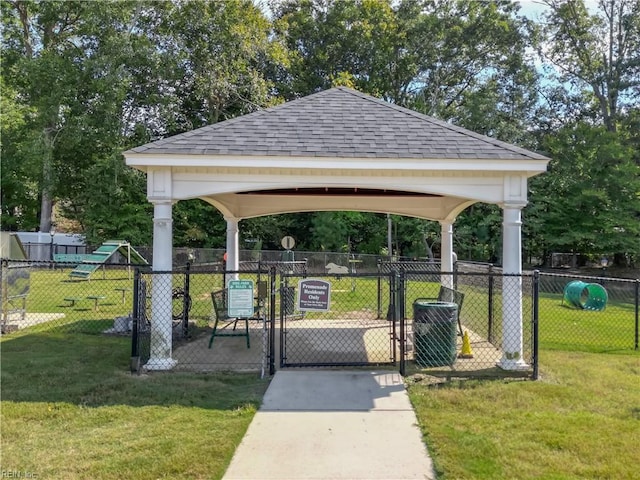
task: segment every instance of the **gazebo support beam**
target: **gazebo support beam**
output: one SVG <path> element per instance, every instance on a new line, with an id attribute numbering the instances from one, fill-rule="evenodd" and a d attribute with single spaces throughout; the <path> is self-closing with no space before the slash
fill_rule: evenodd
<path id="1" fill-rule="evenodd" d="M 440 221 L 441 229 L 441 271 L 443 275 L 441 277 L 441 284 L 446 287 L 450 288 L 454 287 L 452 274 L 454 266 L 453 265 L 453 221 Z"/>
<path id="2" fill-rule="evenodd" d="M 170 370 L 178 363 L 172 359 L 172 276 L 171 272 L 172 268 L 172 200 L 154 200 L 153 239 L 153 264 L 152 268 L 154 272 L 169 272 L 155 275 L 152 284 L 151 328 L 150 337 L 150 357 L 145 367 L 149 370 Z"/>
<path id="3" fill-rule="evenodd" d="M 226 269 L 227 272 L 237 272 L 239 268 L 239 219 L 234 217 L 225 217 L 227 225 L 226 236 L 226 250 L 227 254 Z M 226 274 L 226 282 L 239 279 L 238 273 Z"/>
<path id="4" fill-rule="evenodd" d="M 498 366 L 506 370 L 526 370 L 530 366 L 524 361 L 523 340 L 522 284 L 521 235 L 521 210 L 525 204 L 504 204 L 503 209 L 503 274 L 502 302 L 503 342 L 502 346 L 503 356 Z"/>

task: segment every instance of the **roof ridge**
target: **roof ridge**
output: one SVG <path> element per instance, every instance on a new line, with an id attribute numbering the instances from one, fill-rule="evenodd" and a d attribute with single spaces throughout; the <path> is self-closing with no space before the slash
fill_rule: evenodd
<path id="1" fill-rule="evenodd" d="M 346 87 L 335 87 L 353 95 L 376 104 L 387 107 L 408 115 L 453 131 L 457 133 L 469 136 L 485 142 L 494 146 L 501 147 L 520 154 L 524 153 L 528 155 L 532 153 L 542 156 L 541 154 L 526 149 L 473 131 L 447 122 L 425 114 L 386 101 L 353 89 Z"/>

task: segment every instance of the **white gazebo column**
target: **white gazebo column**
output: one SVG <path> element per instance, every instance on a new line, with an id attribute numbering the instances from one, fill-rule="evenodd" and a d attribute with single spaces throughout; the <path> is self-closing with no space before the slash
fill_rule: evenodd
<path id="1" fill-rule="evenodd" d="M 226 271 L 233 271 L 237 272 L 239 269 L 239 228 L 238 230 L 239 219 L 234 217 L 224 217 L 227 223 L 226 246 L 227 257 L 226 266 Z M 226 275 L 227 282 L 231 280 L 238 280 L 238 273 L 234 273 Z"/>
<path id="2" fill-rule="evenodd" d="M 521 242 L 521 209 L 526 205 L 522 204 L 506 204 L 502 206 L 503 212 L 503 270 L 502 307 L 502 317 L 503 335 L 502 342 L 503 356 L 498 366 L 506 370 L 517 370 L 530 368 L 523 358 L 523 323 L 522 300 L 522 277 Z"/>
<path id="3" fill-rule="evenodd" d="M 453 262 L 453 221 L 440 221 L 441 229 L 441 271 L 444 275 L 441 275 L 441 285 L 450 288 L 454 288 L 453 276 L 451 273 L 454 267 Z M 443 273 L 449 273 L 446 275 Z"/>
<path id="4" fill-rule="evenodd" d="M 152 275 L 151 280 L 152 284 L 151 293 L 152 298 L 151 313 L 150 354 L 149 360 L 145 366 L 149 370 L 168 370 L 174 367 L 177 362 L 172 358 L 172 276 L 170 272 L 172 268 L 172 200 L 152 200 L 154 207 L 153 232 L 153 260 L 152 271 L 157 272 L 167 272 Z"/>

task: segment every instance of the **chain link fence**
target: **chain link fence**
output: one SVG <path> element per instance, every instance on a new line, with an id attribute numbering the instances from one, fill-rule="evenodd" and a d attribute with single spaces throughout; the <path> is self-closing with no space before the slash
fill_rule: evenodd
<path id="1" fill-rule="evenodd" d="M 403 356 L 407 373 L 423 373 L 452 376 L 501 376 L 507 373 L 512 376 L 535 374 L 536 360 L 534 338 L 533 277 L 529 275 L 503 275 L 483 272 L 467 273 L 459 271 L 440 274 L 442 282 L 426 282 L 422 279 L 435 274 L 430 270 L 420 271 L 400 272 L 400 288 L 404 291 L 399 307 L 403 330 L 399 337 L 404 343 Z"/>
<path id="2" fill-rule="evenodd" d="M 273 353 L 270 347 L 271 325 L 271 309 L 276 270 L 245 270 L 234 272 L 225 272 L 188 267 L 181 271 L 168 272 L 138 271 L 135 278 L 134 289 L 137 293 L 132 343 L 132 369 L 140 372 L 142 368 L 163 370 L 212 371 L 218 370 L 259 371 L 261 375 L 272 373 L 271 360 Z M 227 313 L 229 307 L 235 308 L 228 300 L 225 286 L 229 280 L 251 290 L 240 292 L 249 303 L 245 305 L 250 311 L 231 317 Z"/>
<path id="3" fill-rule="evenodd" d="M 397 364 L 397 351 L 395 343 L 395 320 L 380 314 L 387 311 L 392 294 L 389 289 L 389 275 L 383 277 L 387 285 L 387 292 L 380 296 L 381 275 L 377 274 L 361 274 L 344 272 L 331 275 L 317 273 L 311 277 L 292 274 L 283 274 L 280 298 L 285 306 L 279 310 L 279 330 L 281 346 L 281 367 L 325 367 L 391 365 Z"/>
<path id="4" fill-rule="evenodd" d="M 314 260 L 244 262 L 238 272 L 225 272 L 221 265 L 200 263 L 166 272 L 154 272 L 124 264 L 103 264 L 85 281 L 69 276 L 76 263 L 3 261 L 0 273 L 2 304 L 0 331 L 7 340 L 17 334 L 117 336 L 131 342 L 132 370 L 153 369 L 154 362 L 170 362 L 155 367 L 194 371 L 227 370 L 255 371 L 270 375 L 275 367 L 304 366 L 393 365 L 405 372 L 439 372 L 448 375 L 502 375 L 499 364 L 526 375 L 536 375 L 538 340 L 539 348 L 596 352 L 638 351 L 639 280 L 540 273 L 510 276 L 491 266 L 459 263 L 455 272 L 441 273 L 439 264 L 426 262 L 376 262 L 369 273 L 362 264 L 350 269 L 344 257 L 327 257 L 322 253 Z M 251 315 L 229 315 L 229 296 L 215 303 L 215 292 L 223 292 L 229 280 L 249 282 Z M 303 288 L 316 288 L 315 296 L 322 292 L 323 284 L 331 294 L 323 308 L 304 308 Z M 319 285 L 302 283 L 309 280 L 320 281 Z"/>
<path id="5" fill-rule="evenodd" d="M 127 327 L 133 312 L 133 290 L 132 285 L 134 270 L 131 265 L 116 265 L 104 264 L 87 280 L 79 280 L 70 276 L 70 272 L 76 267 L 77 263 L 3 261 L 0 274 L 2 290 L 2 310 L 0 322 L 0 330 L 3 335 L 26 329 L 30 332 L 37 333 L 45 331 L 69 334 L 81 333 L 86 334 L 129 335 L 131 331 Z"/>
<path id="6" fill-rule="evenodd" d="M 605 352 L 639 350 L 639 322 L 640 280 L 620 279 L 616 278 L 540 273 L 539 322 L 539 339 L 541 348 L 572 351 Z"/>

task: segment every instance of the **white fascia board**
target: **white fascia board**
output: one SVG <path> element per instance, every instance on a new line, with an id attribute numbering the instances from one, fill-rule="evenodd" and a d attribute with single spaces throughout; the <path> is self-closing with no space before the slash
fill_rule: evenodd
<path id="1" fill-rule="evenodd" d="M 435 159 L 413 158 L 374 158 L 314 157 L 246 156 L 227 156 L 186 154 L 182 155 L 170 154 L 161 155 L 139 154 L 131 153 L 126 155 L 126 164 L 144 170 L 148 167 L 216 167 L 260 169 L 271 168 L 301 169 L 310 170 L 318 169 L 357 170 L 421 170 L 472 171 L 477 170 L 492 171 L 530 172 L 534 174 L 546 171 L 548 160 L 524 159 L 520 160 L 508 159 Z"/>
<path id="2" fill-rule="evenodd" d="M 384 190 L 407 190 L 430 194 L 424 187 L 432 185 L 473 186 L 478 185 L 488 185 L 502 189 L 505 173 L 476 171 L 470 172 L 414 171 L 378 171 L 372 170 L 368 172 L 322 171 L 318 170 L 302 174 L 298 171 L 277 171 L 262 173 L 223 173 L 219 171 L 209 171 L 191 172 L 186 168 L 172 171 L 172 177 L 175 185 L 182 185 L 188 189 L 197 185 L 209 190 L 210 194 L 219 193 L 290 188 L 339 187 L 354 188 L 372 188 Z M 522 173 L 516 177 L 525 178 Z"/>
<path id="3" fill-rule="evenodd" d="M 366 182 L 347 179 L 340 177 L 329 179 L 322 177 L 315 179 L 302 178 L 297 181 L 267 181 L 263 178 L 248 182 L 246 178 L 205 179 L 201 177 L 197 179 L 174 178 L 173 191 L 174 199 L 181 200 L 202 197 L 212 197 L 250 191 L 294 188 L 333 187 L 338 188 L 342 187 L 351 188 L 351 187 L 415 192 L 462 198 L 491 203 L 500 203 L 504 201 L 503 194 L 503 180 L 502 176 L 488 177 L 470 177 L 462 177 L 380 178 L 372 178 Z M 296 195 L 287 195 L 288 201 L 295 203 Z M 248 197 L 241 195 L 237 195 L 237 201 L 243 201 Z M 269 195 L 261 195 L 257 198 L 266 199 Z M 369 196 L 362 198 L 373 198 Z M 328 195 L 323 198 L 332 196 Z"/>
<path id="4" fill-rule="evenodd" d="M 199 185 L 213 193 L 241 192 L 256 190 L 265 190 L 289 188 L 315 188 L 319 187 L 352 188 L 370 188 L 384 190 L 396 190 L 413 191 L 421 193 L 429 193 L 429 186 L 440 185 L 462 186 L 466 187 L 486 185 L 502 188 L 504 176 L 495 174 L 491 175 L 483 172 L 447 174 L 447 172 L 438 172 L 434 176 L 424 172 L 402 175 L 392 172 L 387 175 L 377 172 L 373 175 L 333 175 L 326 173 L 315 175 L 284 175 L 280 174 L 268 175 L 241 175 L 229 174 L 225 175 L 182 172 L 173 172 L 173 181 L 175 186 L 182 186 L 187 189 Z"/>

